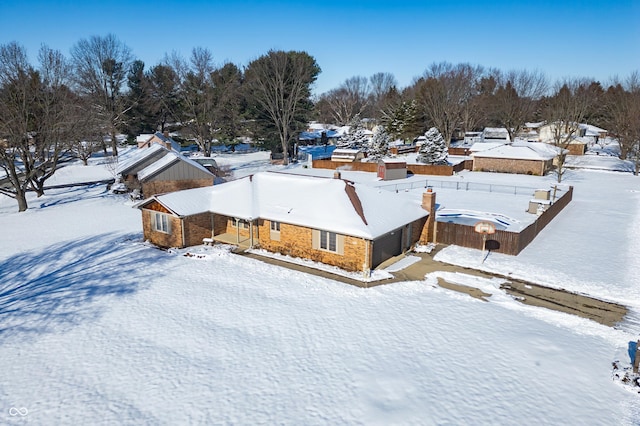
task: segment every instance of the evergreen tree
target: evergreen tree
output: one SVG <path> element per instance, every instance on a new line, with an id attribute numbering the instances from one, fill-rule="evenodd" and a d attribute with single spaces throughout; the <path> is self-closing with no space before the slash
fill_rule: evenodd
<path id="1" fill-rule="evenodd" d="M 372 139 L 369 145 L 368 157 L 370 161 L 377 161 L 383 158 L 387 155 L 389 148 L 390 137 L 386 130 L 384 126 L 379 126 Z"/>
<path id="2" fill-rule="evenodd" d="M 351 121 L 350 126 L 349 133 L 341 137 L 337 144 L 338 148 L 359 149 L 368 145 L 369 141 L 369 137 L 365 129 L 359 116 L 357 116 Z"/>
<path id="3" fill-rule="evenodd" d="M 445 140 L 439 131 L 435 127 L 431 127 L 425 134 L 426 139 L 424 143 L 421 147 L 418 156 L 417 161 L 423 163 L 434 165 L 447 165 L 448 152 Z"/>
<path id="4" fill-rule="evenodd" d="M 412 140 L 420 131 L 417 116 L 417 105 L 415 100 L 403 101 L 391 107 L 385 111 L 383 111 L 383 122 L 388 132 L 393 138 L 405 140 Z"/>

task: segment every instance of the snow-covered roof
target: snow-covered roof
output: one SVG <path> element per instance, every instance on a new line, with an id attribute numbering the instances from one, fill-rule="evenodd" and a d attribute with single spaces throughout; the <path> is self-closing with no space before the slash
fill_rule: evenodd
<path id="1" fill-rule="evenodd" d="M 314 132 L 305 131 L 300 133 L 299 140 L 313 140 L 322 138 L 322 133 L 324 132 L 327 138 L 336 138 L 340 135 L 336 131 L 332 130 L 320 130 L 318 131 L 312 131 Z"/>
<path id="2" fill-rule="evenodd" d="M 157 132 L 156 131 L 155 136 L 163 142 L 168 143 L 166 142 L 170 143 L 172 149 L 177 152 L 180 152 L 181 148 L 180 144 L 168 136 L 166 136 L 161 132 Z"/>
<path id="3" fill-rule="evenodd" d="M 527 122 L 525 123 L 525 127 L 529 128 L 534 129 L 538 128 L 544 125 L 546 123 L 543 121 L 541 122 Z"/>
<path id="4" fill-rule="evenodd" d="M 124 161 L 118 164 L 117 173 L 122 174 L 133 168 L 137 165 L 142 163 L 151 157 L 155 156 L 164 155 L 170 151 L 161 145 L 157 144 L 153 144 L 148 148 L 144 148 L 138 149 L 133 153 Z"/>
<path id="5" fill-rule="evenodd" d="M 472 144 L 470 148 L 469 148 L 471 152 L 478 152 L 485 151 L 491 149 L 501 146 L 505 145 L 509 142 L 504 141 L 500 141 L 498 142 L 477 142 Z"/>
<path id="6" fill-rule="evenodd" d="M 214 176 L 211 172 L 202 165 L 195 161 L 185 157 L 173 151 L 171 151 L 161 158 L 148 166 L 137 173 L 138 180 L 142 181 L 157 174 L 158 173 L 179 162 L 183 162 L 192 166 L 209 175 Z"/>
<path id="7" fill-rule="evenodd" d="M 216 186 L 179 191 L 152 197 L 178 216 L 186 216 L 209 211 L 215 213 L 249 220 L 260 218 L 369 239 L 378 237 L 428 215 L 416 200 L 391 192 L 341 180 L 268 172 L 262 172 L 248 177 Z M 141 207 L 152 199 L 148 199 L 136 206 Z"/>
<path id="8" fill-rule="evenodd" d="M 136 137 L 136 142 L 138 143 L 142 143 L 146 142 L 153 137 L 153 134 L 141 134 Z"/>
<path id="9" fill-rule="evenodd" d="M 579 128 L 582 129 L 586 130 L 586 135 L 592 135 L 590 134 L 597 135 L 601 133 L 606 132 L 608 131 L 606 130 L 593 125 L 587 124 L 579 124 Z"/>
<path id="10" fill-rule="evenodd" d="M 332 152 L 335 154 L 350 154 L 354 155 L 360 153 L 361 151 L 360 149 L 344 148 L 337 148 Z"/>
<path id="11" fill-rule="evenodd" d="M 558 154 L 558 148 L 544 143 L 520 142 L 521 143 L 505 144 L 482 151 L 472 153 L 471 156 L 478 158 L 493 158 L 514 159 L 546 161 L 555 158 Z"/>

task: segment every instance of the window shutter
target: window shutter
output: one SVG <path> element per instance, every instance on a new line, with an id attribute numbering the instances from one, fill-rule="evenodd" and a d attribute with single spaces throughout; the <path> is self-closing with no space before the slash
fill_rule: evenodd
<path id="1" fill-rule="evenodd" d="M 321 231 L 313 229 L 315 230 L 312 230 L 312 248 L 315 249 L 319 249 L 320 247 L 319 241 L 320 239 L 320 232 Z"/>
<path id="2" fill-rule="evenodd" d="M 344 235 L 338 234 L 337 233 L 336 239 L 337 237 L 337 242 L 336 240 L 337 246 L 337 254 L 344 255 Z"/>

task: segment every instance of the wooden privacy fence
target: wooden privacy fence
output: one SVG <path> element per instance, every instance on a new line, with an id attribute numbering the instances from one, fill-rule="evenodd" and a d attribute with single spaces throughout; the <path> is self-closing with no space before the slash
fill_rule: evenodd
<path id="1" fill-rule="evenodd" d="M 433 165 L 407 164 L 407 169 L 410 173 L 425 175 L 431 175 L 450 176 L 457 172 L 464 170 L 466 168 L 470 170 L 471 166 L 471 163 L 465 161 L 454 165 Z M 329 160 L 313 160 L 313 168 L 328 169 L 337 169 L 354 171 L 377 172 L 377 162 L 340 162 Z"/>
<path id="2" fill-rule="evenodd" d="M 569 189 L 558 199 L 531 224 L 520 232 L 515 232 L 503 230 L 496 230 L 495 234 L 488 236 L 487 247 L 492 250 L 501 253 L 512 255 L 517 255 L 534 240 L 539 233 L 566 207 L 572 199 L 573 191 L 573 187 L 569 187 Z M 437 222 L 436 239 L 438 243 L 449 244 L 478 249 L 482 248 L 482 235 L 475 232 L 474 226 L 445 222 Z"/>

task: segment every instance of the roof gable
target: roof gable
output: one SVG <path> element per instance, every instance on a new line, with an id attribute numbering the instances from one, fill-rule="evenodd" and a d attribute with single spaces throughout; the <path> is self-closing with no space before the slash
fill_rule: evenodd
<path id="1" fill-rule="evenodd" d="M 133 174 L 142 169 L 155 160 L 159 159 L 169 153 L 169 150 L 158 144 L 153 144 L 148 148 L 141 148 L 136 150 L 124 161 L 118 165 L 117 173 L 124 175 Z"/>
<path id="2" fill-rule="evenodd" d="M 148 180 L 162 172 L 179 163 L 181 163 L 188 167 L 196 168 L 200 172 L 209 176 L 213 177 L 214 175 L 202 165 L 175 152 L 171 151 L 161 158 L 138 172 L 137 176 L 140 181 Z"/>

